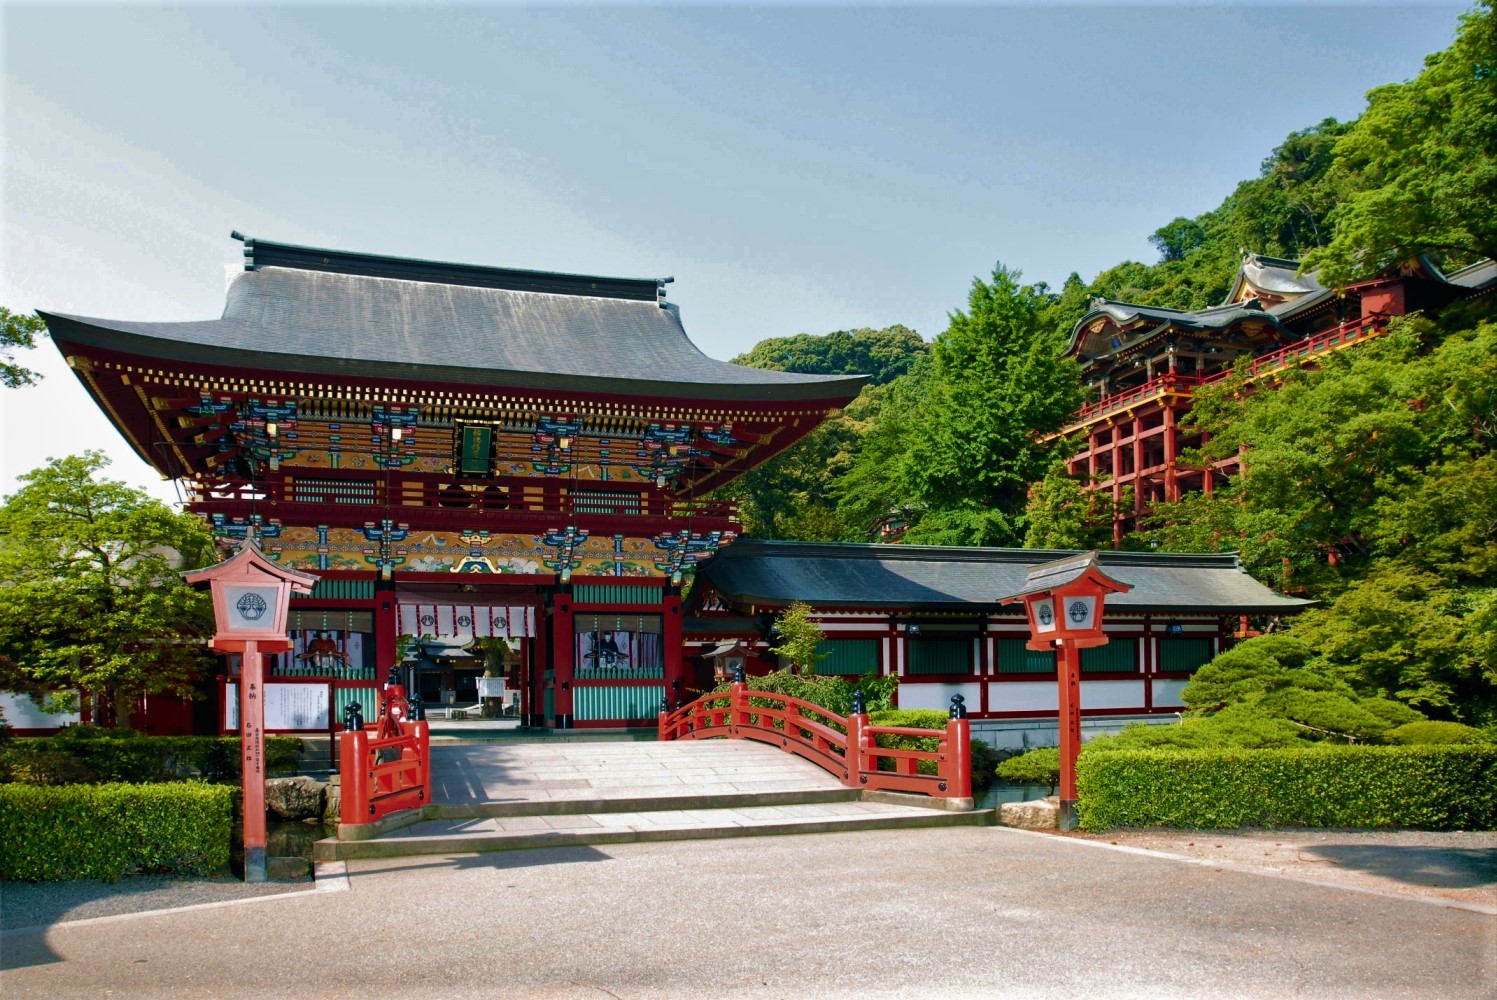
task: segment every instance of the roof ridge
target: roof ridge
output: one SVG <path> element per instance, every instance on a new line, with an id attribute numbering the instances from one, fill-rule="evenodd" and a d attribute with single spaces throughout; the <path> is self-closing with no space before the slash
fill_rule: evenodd
<path id="1" fill-rule="evenodd" d="M 674 278 L 632 278 L 534 270 L 449 262 L 314 247 L 245 237 L 236 231 L 231 236 L 244 242 L 245 271 L 276 267 L 441 284 L 656 302 L 664 303 L 664 286 Z"/>
<path id="2" fill-rule="evenodd" d="M 1035 549 L 987 546 L 954 546 L 860 542 L 809 542 L 781 539 L 741 538 L 723 552 L 731 555 L 742 556 L 757 547 L 776 548 L 812 553 L 818 550 L 834 550 L 847 555 L 902 560 L 928 559 L 932 556 L 946 556 L 948 562 L 961 555 L 981 557 L 1008 556 L 1017 561 L 1021 559 L 1032 560 L 1037 563 L 1083 553 L 1090 550 L 1054 549 Z M 1146 565 L 1160 563 L 1180 565 L 1197 561 L 1205 563 L 1241 563 L 1238 552 L 1210 553 L 1177 553 L 1153 551 L 1101 550 L 1099 558 L 1104 564 L 1121 565 Z"/>

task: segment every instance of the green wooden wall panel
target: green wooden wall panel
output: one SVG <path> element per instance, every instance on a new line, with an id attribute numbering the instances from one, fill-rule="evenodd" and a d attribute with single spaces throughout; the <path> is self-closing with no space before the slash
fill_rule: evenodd
<path id="1" fill-rule="evenodd" d="M 573 591 L 573 602 L 579 604 L 609 604 L 658 605 L 663 604 L 663 587 L 647 587 L 612 584 L 577 584 Z"/>
<path id="2" fill-rule="evenodd" d="M 973 664 L 973 640 L 969 637 L 918 637 L 907 639 L 907 673 L 911 675 L 942 675 L 965 674 L 972 672 Z"/>
<path id="3" fill-rule="evenodd" d="M 817 647 L 818 658 L 815 673 L 819 675 L 862 675 L 876 672 L 878 663 L 878 639 L 839 639 L 822 641 Z"/>
<path id="4" fill-rule="evenodd" d="M 1050 650 L 1035 651 L 1026 648 L 1026 639 L 1001 639 L 996 642 L 999 674 L 1050 674 L 1057 671 L 1055 653 Z"/>
<path id="5" fill-rule="evenodd" d="M 1159 667 L 1160 671 L 1192 672 L 1207 662 L 1212 658 L 1213 640 L 1205 637 L 1192 637 L 1188 638 L 1163 638 L 1159 640 Z"/>
<path id="6" fill-rule="evenodd" d="M 1113 638 L 1107 645 L 1082 649 L 1081 666 L 1082 673 L 1132 673 L 1138 670 L 1137 652 L 1138 640 Z"/>
<path id="7" fill-rule="evenodd" d="M 664 694 L 664 686 L 650 686 L 606 687 L 573 687 L 574 704 L 573 717 L 577 720 L 623 720 L 654 719 L 658 714 Z"/>

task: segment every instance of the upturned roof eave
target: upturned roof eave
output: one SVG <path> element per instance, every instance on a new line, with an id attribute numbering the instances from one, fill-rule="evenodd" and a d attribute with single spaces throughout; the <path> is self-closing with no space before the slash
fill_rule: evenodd
<path id="1" fill-rule="evenodd" d="M 158 360 L 223 367 L 297 373 L 311 376 L 354 377 L 412 382 L 438 382 L 508 389 L 521 388 L 631 396 L 726 400 L 740 402 L 817 401 L 839 405 L 854 398 L 871 376 L 805 376 L 796 381 L 722 382 L 635 379 L 537 371 L 424 364 L 261 351 L 247 351 L 204 343 L 155 337 L 109 326 L 111 321 L 39 310 L 60 349 L 76 345 Z M 228 321 L 212 320 L 203 323 L 222 323 Z"/>

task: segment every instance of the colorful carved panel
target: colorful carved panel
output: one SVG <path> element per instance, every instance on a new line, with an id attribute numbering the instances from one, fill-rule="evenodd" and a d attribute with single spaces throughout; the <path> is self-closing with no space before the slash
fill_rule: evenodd
<path id="1" fill-rule="evenodd" d="M 677 534 L 652 538 L 611 535 L 590 536 L 584 531 L 562 528 L 540 535 L 483 532 L 412 531 L 390 522 L 378 522 L 359 529 L 314 526 L 282 527 L 273 538 L 262 534 L 266 554 L 284 565 L 311 570 L 366 570 L 500 574 L 559 574 L 569 565 L 571 576 L 660 577 L 687 570 L 724 542 L 717 535 L 695 536 L 683 543 Z M 224 523 L 218 532 L 225 537 L 243 534 L 243 525 Z"/>

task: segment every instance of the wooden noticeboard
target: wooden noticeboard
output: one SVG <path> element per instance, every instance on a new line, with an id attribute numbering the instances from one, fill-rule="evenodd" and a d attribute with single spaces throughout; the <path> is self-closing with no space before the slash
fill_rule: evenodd
<path id="1" fill-rule="evenodd" d="M 298 732 L 330 732 L 331 685 L 327 683 L 266 683 L 265 688 L 265 731 Z M 227 682 L 225 689 L 223 727 L 228 732 L 239 728 L 239 699 L 237 682 Z"/>

